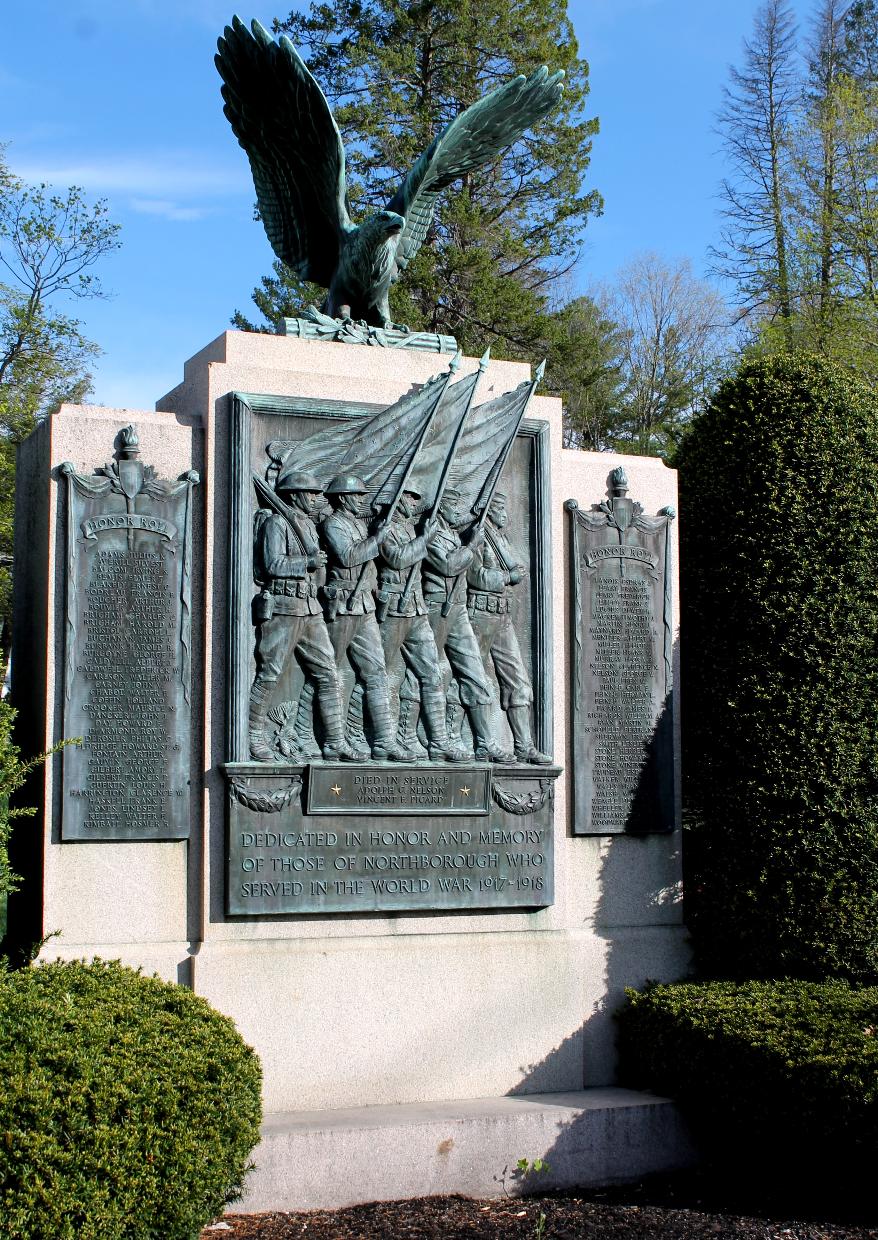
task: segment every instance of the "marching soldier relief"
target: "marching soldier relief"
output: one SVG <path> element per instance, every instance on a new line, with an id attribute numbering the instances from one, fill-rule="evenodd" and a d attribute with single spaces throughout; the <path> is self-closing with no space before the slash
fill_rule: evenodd
<path id="1" fill-rule="evenodd" d="M 522 656 L 512 616 L 514 604 L 511 591 L 523 581 L 527 571 L 523 556 L 515 550 L 505 532 L 508 520 L 505 494 L 497 492 L 487 507 L 484 538 L 467 572 L 467 602 L 468 612 L 485 667 L 493 663 L 501 699 L 514 740 L 514 756 L 517 761 L 550 766 L 552 759 L 538 750 L 533 743 L 530 717 L 533 698 L 533 690 Z"/>
<path id="2" fill-rule="evenodd" d="M 257 632 L 255 656 L 257 669 L 251 692 L 249 724 L 251 757 L 269 761 L 273 758 L 263 735 L 266 705 L 290 658 L 295 657 L 312 679 L 324 738 L 323 757 L 354 761 L 364 756 L 347 747 L 342 734 L 341 709 L 334 651 L 329 639 L 318 592 L 327 558 L 320 546 L 312 517 L 322 502 L 322 487 L 316 478 L 304 472 L 286 469 L 278 477 L 276 486 L 277 498 L 271 511 L 258 510 L 255 521 L 254 575 L 263 587 L 253 606 Z"/>
<path id="3" fill-rule="evenodd" d="M 365 482 L 355 475 L 341 474 L 332 480 L 325 491 L 335 511 L 323 522 L 322 531 L 329 557 L 328 580 L 325 588 L 327 621 L 341 681 L 343 710 L 347 716 L 355 676 L 362 687 L 362 696 L 369 714 L 374 737 L 373 750 L 352 750 L 363 760 L 405 761 L 411 757 L 395 743 L 390 707 L 388 678 L 381 635 L 376 621 L 374 593 L 377 585 L 377 573 L 374 562 L 388 529 L 386 521 L 380 523 L 375 534 L 370 534 L 367 522 L 362 514 L 367 491 Z"/>
<path id="4" fill-rule="evenodd" d="M 383 544 L 379 599 L 379 613 L 384 651 L 391 669 L 391 680 L 397 696 L 407 667 L 417 684 L 428 745 L 427 753 L 432 760 L 464 761 L 467 756 L 461 751 L 450 747 L 446 734 L 445 703 L 437 645 L 428 619 L 422 584 L 422 565 L 426 555 L 428 534 L 434 527 L 432 520 L 426 523 L 422 532 L 418 534 L 413 518 L 421 496 L 413 491 L 405 491 L 401 497 L 393 523 L 389 528 Z M 408 760 L 417 760 L 418 754 L 411 749 L 403 749 Z"/>
<path id="5" fill-rule="evenodd" d="M 457 380 L 459 361 L 386 409 L 352 408 L 298 413 L 275 398 L 271 416 L 249 409 L 251 473 L 233 469 L 232 486 L 253 511 L 253 548 L 238 540 L 241 558 L 251 556 L 252 674 L 245 751 L 226 764 L 229 792 L 228 912 L 238 914 L 541 906 L 552 901 L 551 793 L 558 770 L 533 742 L 533 607 L 549 605 L 526 585 L 535 548 L 531 517 L 533 434 L 521 436 L 528 404 L 541 375 L 486 403 L 476 404 L 477 387 L 489 361 L 486 354 L 475 373 Z M 518 551 L 506 533 L 510 484 L 520 500 L 517 528 L 531 549 Z M 232 565 L 241 582 L 245 565 Z"/>

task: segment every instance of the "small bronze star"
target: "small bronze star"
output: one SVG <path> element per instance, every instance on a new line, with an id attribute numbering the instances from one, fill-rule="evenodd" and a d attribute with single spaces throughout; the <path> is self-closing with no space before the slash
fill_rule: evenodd
<path id="1" fill-rule="evenodd" d="M 461 793 L 466 796 L 469 796 L 470 792 L 470 788 L 466 786 L 460 788 Z"/>
<path id="2" fill-rule="evenodd" d="M 337 783 L 331 787 L 331 791 L 337 796 L 341 794 L 342 789 Z"/>

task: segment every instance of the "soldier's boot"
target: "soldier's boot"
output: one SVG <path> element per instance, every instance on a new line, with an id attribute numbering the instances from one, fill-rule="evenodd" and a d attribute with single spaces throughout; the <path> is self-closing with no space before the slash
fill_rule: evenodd
<path id="1" fill-rule="evenodd" d="M 417 756 L 402 745 L 394 738 L 392 722 L 387 697 L 387 686 L 380 684 L 366 688 L 365 693 L 375 737 L 371 752 L 372 758 L 379 761 L 402 762 L 417 762 Z"/>
<path id="2" fill-rule="evenodd" d="M 345 732 L 349 745 L 354 751 L 368 751 L 369 747 L 364 728 L 364 697 L 362 685 L 357 681 L 352 692 L 346 717 Z"/>
<path id="3" fill-rule="evenodd" d="M 366 762 L 372 755 L 366 750 L 361 751 L 352 747 L 345 739 L 342 728 L 340 703 L 337 687 L 326 685 L 317 688 L 320 711 L 325 733 L 325 737 L 322 754 L 326 761 Z"/>
<path id="4" fill-rule="evenodd" d="M 314 738 L 313 719 L 313 710 L 314 690 L 313 685 L 310 681 L 305 683 L 299 697 L 294 724 L 294 742 L 302 757 L 307 760 L 321 758 L 321 751 Z"/>
<path id="5" fill-rule="evenodd" d="M 507 710 L 507 719 L 513 735 L 514 745 L 514 755 L 517 761 L 525 763 L 540 765 L 552 765 L 552 759 L 547 755 L 536 749 L 532 736 L 530 720 L 530 708 L 526 706 L 510 706 Z"/>
<path id="6" fill-rule="evenodd" d="M 267 742 L 265 731 L 267 712 L 267 705 L 270 686 L 257 681 L 252 686 L 250 695 L 248 725 L 248 736 L 250 756 L 253 760 L 264 762 L 274 762 L 274 755 Z"/>
<path id="7" fill-rule="evenodd" d="M 423 688 L 423 711 L 429 745 L 429 759 L 436 761 L 465 762 L 470 758 L 462 749 L 456 748 L 449 741 L 446 728 L 445 715 L 445 697 L 442 689 L 431 689 Z"/>
<path id="8" fill-rule="evenodd" d="M 464 709 L 458 702 L 448 702 L 446 709 L 446 728 L 450 744 L 455 748 L 463 748 L 461 735 L 461 731 L 464 718 Z"/>
<path id="9" fill-rule="evenodd" d="M 396 741 L 397 747 L 408 754 L 407 761 L 421 761 L 427 758 L 427 752 L 421 744 L 417 734 L 417 724 L 421 707 L 419 701 L 400 697 L 399 708 L 399 715 Z"/>
<path id="10" fill-rule="evenodd" d="M 483 762 L 487 761 L 499 763 L 511 763 L 514 756 L 501 748 L 494 737 L 491 722 L 491 709 L 489 705 L 472 705 L 467 708 L 473 736 L 475 760 Z"/>

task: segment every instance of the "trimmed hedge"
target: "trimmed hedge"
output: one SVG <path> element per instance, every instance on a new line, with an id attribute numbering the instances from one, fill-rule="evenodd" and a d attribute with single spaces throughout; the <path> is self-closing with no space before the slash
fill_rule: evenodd
<path id="1" fill-rule="evenodd" d="M 676 1098 L 710 1145 L 731 1147 L 748 1156 L 768 1150 L 770 1167 L 785 1157 L 837 1161 L 856 1169 L 873 1165 L 878 1149 L 878 988 L 854 990 L 845 983 L 781 982 L 717 982 L 651 986 L 641 992 L 628 991 L 628 1001 L 618 1014 L 621 1081 L 630 1087 L 650 1089 Z"/>
<path id="2" fill-rule="evenodd" d="M 749 362 L 721 388 L 682 446 L 678 457 L 681 508 L 683 753 L 686 907 L 697 962 L 706 976 L 844 978 L 866 985 L 878 980 L 878 395 L 833 365 L 810 355 L 794 354 Z"/>
<path id="3" fill-rule="evenodd" d="M 191 1240 L 239 1192 L 250 1152 L 259 1138 L 261 1070 L 255 1053 L 245 1045 L 232 1022 L 187 989 L 138 974 L 114 961 L 52 963 L 0 975 L 0 1231 L 15 1240 Z"/>

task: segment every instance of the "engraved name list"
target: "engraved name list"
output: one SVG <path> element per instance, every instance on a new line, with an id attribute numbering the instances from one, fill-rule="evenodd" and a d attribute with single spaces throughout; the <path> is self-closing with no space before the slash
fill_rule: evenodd
<path id="1" fill-rule="evenodd" d="M 77 475 L 71 466 L 61 467 L 68 486 L 67 598 L 64 721 L 64 736 L 81 738 L 80 744 L 65 747 L 62 840 L 184 839 L 189 833 L 188 757 L 190 721 L 189 684 L 189 499 L 194 475 L 177 482 L 162 482 L 137 461 L 137 436 L 128 428 L 118 462 L 104 467 L 96 476 Z"/>

